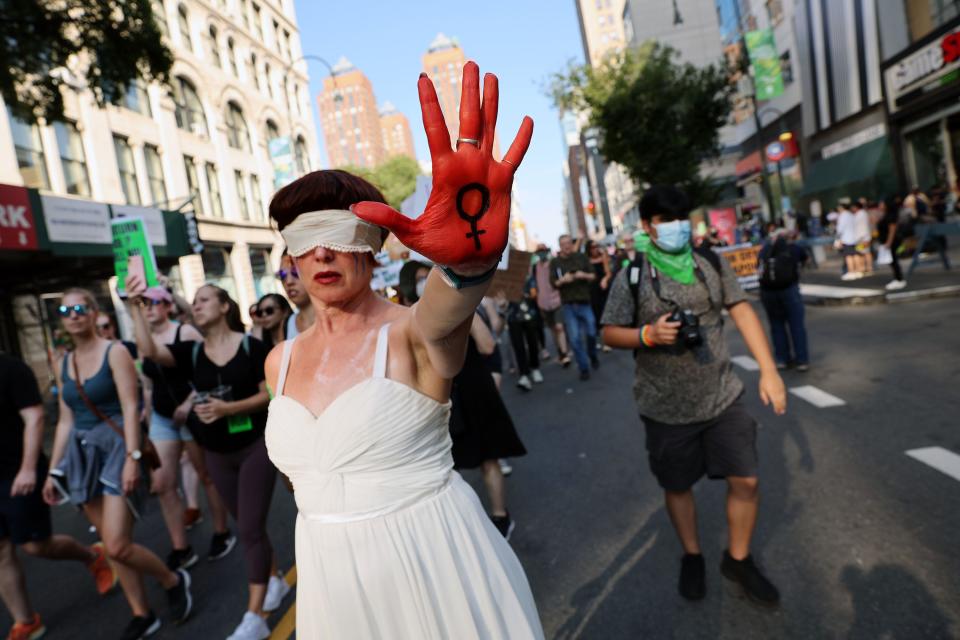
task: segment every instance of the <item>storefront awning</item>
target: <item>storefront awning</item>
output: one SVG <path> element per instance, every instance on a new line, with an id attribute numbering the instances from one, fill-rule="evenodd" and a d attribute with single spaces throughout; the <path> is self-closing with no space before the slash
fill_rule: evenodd
<path id="1" fill-rule="evenodd" d="M 762 159 L 759 151 L 756 151 L 737 161 L 735 168 L 735 173 L 738 179 L 743 179 L 761 171 L 762 167 Z"/>
<path id="2" fill-rule="evenodd" d="M 846 188 L 859 188 L 860 192 L 843 194 L 850 197 L 858 197 L 863 196 L 876 198 L 885 196 L 884 190 L 895 188 L 896 184 L 892 153 L 886 138 L 877 139 L 835 156 L 813 163 L 806 175 L 802 196 L 822 195 L 834 191 L 840 191 Z"/>

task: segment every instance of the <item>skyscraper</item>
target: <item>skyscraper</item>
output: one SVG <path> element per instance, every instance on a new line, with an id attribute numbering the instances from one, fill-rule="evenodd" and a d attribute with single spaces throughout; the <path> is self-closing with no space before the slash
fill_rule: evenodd
<path id="1" fill-rule="evenodd" d="M 410 125 L 406 116 L 398 111 L 390 101 L 383 104 L 380 110 L 380 118 L 383 142 L 386 156 L 391 157 L 404 155 L 416 160 Z"/>
<path id="2" fill-rule="evenodd" d="M 577 9 L 585 59 L 592 66 L 596 67 L 607 54 L 622 50 L 625 46 L 624 24 L 622 11 L 623 2 L 612 2 L 612 0 L 576 0 Z"/>
<path id="3" fill-rule="evenodd" d="M 368 78 L 347 59 L 343 57 L 333 66 L 333 75 L 324 78 L 324 90 L 318 97 L 318 103 L 330 167 L 355 166 L 371 168 L 382 163 L 387 157 L 378 109 L 372 85 Z"/>
<path id="4" fill-rule="evenodd" d="M 458 135 L 459 109 L 461 90 L 462 71 L 466 58 L 458 42 L 439 32 L 423 56 L 423 70 L 433 82 L 436 89 L 440 105 L 451 136 L 451 144 L 455 144 Z"/>

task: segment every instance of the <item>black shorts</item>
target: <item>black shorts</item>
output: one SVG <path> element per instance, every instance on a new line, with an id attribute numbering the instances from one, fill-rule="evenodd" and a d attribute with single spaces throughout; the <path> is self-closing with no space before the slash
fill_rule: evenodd
<path id="1" fill-rule="evenodd" d="M 741 401 L 737 400 L 715 418 L 704 422 L 684 425 L 672 425 L 661 423 L 647 417 L 642 417 L 646 432 L 646 446 L 651 470 L 656 477 L 660 486 L 666 490 L 680 492 L 688 490 L 704 475 L 714 479 L 730 477 L 756 477 L 758 467 L 758 458 L 756 448 L 756 422 L 746 410 Z"/>
<path id="2" fill-rule="evenodd" d="M 13 478 L 0 479 L 0 539 L 9 538 L 14 545 L 47 540 L 52 534 L 51 514 L 49 506 L 43 501 L 42 490 L 46 475 L 46 468 L 44 464 L 42 469 L 38 469 L 36 489 L 30 494 L 25 496 L 10 497 Z"/>
<path id="3" fill-rule="evenodd" d="M 547 327 L 552 328 L 557 324 L 561 322 L 556 313 L 561 309 L 557 308 L 558 309 L 548 310 L 540 309 L 541 314 Z"/>
<path id="4" fill-rule="evenodd" d="M 858 256 L 863 254 L 859 250 L 858 252 L 857 245 L 853 245 L 843 244 L 841 252 L 843 256 Z"/>

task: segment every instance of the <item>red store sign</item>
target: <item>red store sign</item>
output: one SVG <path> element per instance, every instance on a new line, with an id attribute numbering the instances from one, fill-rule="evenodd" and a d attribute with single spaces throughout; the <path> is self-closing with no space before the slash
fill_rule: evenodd
<path id="1" fill-rule="evenodd" d="M 0 184 L 0 250 L 38 250 L 38 245 L 35 222 L 28 196 L 28 190 L 22 187 Z"/>

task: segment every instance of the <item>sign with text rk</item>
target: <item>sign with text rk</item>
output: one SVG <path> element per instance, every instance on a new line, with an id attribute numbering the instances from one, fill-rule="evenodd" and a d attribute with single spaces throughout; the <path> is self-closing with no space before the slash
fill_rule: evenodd
<path id="1" fill-rule="evenodd" d="M 10 185 L 0 185 L 0 250 L 38 250 L 38 244 L 35 223 L 28 196 L 28 192 L 26 188 Z"/>

